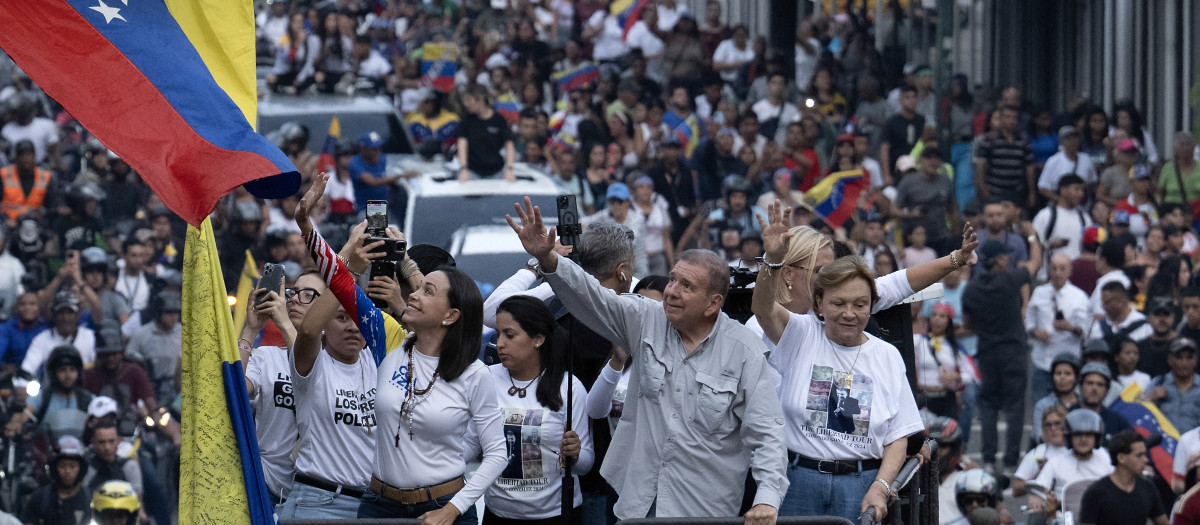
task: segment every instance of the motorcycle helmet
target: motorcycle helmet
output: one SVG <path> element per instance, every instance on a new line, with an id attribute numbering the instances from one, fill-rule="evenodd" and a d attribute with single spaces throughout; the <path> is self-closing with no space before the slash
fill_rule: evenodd
<path id="1" fill-rule="evenodd" d="M 973 469 L 960 473 L 955 484 L 955 499 L 959 509 L 962 513 L 967 514 L 967 500 L 973 497 L 983 496 L 985 501 L 983 506 L 994 507 L 998 504 L 1001 494 L 1001 490 L 996 478 L 983 469 Z"/>
<path id="2" fill-rule="evenodd" d="M 52 451 L 52 454 L 48 463 L 50 476 L 55 483 L 59 483 L 57 468 L 58 463 L 64 460 L 74 460 L 78 462 L 80 467 L 74 484 L 81 484 L 88 471 L 88 463 L 86 460 L 86 452 L 80 440 L 74 436 L 64 436 L 60 438 Z"/>
<path id="3" fill-rule="evenodd" d="M 1078 433 L 1090 433 L 1095 435 L 1097 439 L 1097 445 L 1099 445 L 1098 440 L 1104 435 L 1103 422 L 1099 414 L 1091 410 L 1082 408 L 1078 408 L 1068 413 L 1066 421 L 1066 436 L 1069 438 Z"/>
<path id="4" fill-rule="evenodd" d="M 131 484 L 125 481 L 111 480 L 100 485 L 93 494 L 91 505 L 93 512 L 96 516 L 115 514 L 125 517 L 127 525 L 134 525 L 137 521 L 140 504 L 138 497 Z"/>

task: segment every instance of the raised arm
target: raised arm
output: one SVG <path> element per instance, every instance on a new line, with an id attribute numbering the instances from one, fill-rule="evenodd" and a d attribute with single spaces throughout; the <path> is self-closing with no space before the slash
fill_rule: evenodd
<path id="1" fill-rule="evenodd" d="M 331 318 L 338 309 L 338 300 L 331 294 L 323 294 L 315 300 L 306 314 L 297 333 L 297 339 L 291 350 L 291 359 L 296 373 L 305 378 L 311 372 L 321 348 L 321 339 L 326 320 Z"/>
<path id="2" fill-rule="evenodd" d="M 950 273 L 967 264 L 972 265 L 976 264 L 978 259 L 975 250 L 979 243 L 973 226 L 969 222 L 964 225 L 962 246 L 948 256 L 906 270 L 909 284 L 914 292 L 922 290 L 938 282 Z"/>
<path id="3" fill-rule="evenodd" d="M 381 255 L 369 252 L 381 244 L 382 240 L 363 246 L 361 241 L 365 236 L 365 222 L 355 227 L 341 254 L 336 254 L 319 233 L 314 230 L 309 219 L 309 214 L 321 199 L 330 174 L 319 174 L 296 208 L 295 219 L 320 273 L 334 296 L 350 316 L 354 318 L 378 364 L 392 348 L 399 346 L 407 334 L 395 319 L 378 309 L 367 295 L 356 283 L 351 273 L 362 275 L 371 259 L 377 258 Z M 357 271 L 351 271 L 347 263 L 355 267 Z"/>
<path id="4" fill-rule="evenodd" d="M 789 230 L 791 208 L 782 209 L 779 199 L 767 207 L 769 222 L 758 214 L 757 219 L 763 232 L 764 258 L 765 269 L 758 274 L 752 297 L 752 311 L 766 335 L 772 343 L 777 344 L 787 325 L 790 313 L 776 301 L 780 279 L 777 274 L 785 271 L 782 264 L 786 257 L 789 244 L 793 234 Z"/>
<path id="5" fill-rule="evenodd" d="M 642 304 L 639 298 L 619 296 L 601 285 L 596 278 L 585 273 L 578 265 L 554 252 L 556 229 L 552 227 L 547 230 L 543 222 L 540 210 L 526 197 L 524 201 L 525 206 L 514 205 L 521 224 L 506 214 L 506 220 L 518 235 L 526 252 L 538 259 L 540 268 L 556 295 L 576 318 L 603 337 L 616 344 L 621 344 L 635 353 L 640 346 L 641 329 L 651 306 Z"/>

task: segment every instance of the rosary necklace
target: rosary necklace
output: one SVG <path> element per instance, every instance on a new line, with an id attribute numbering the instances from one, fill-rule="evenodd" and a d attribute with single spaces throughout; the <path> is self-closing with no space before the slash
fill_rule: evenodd
<path id="1" fill-rule="evenodd" d="M 409 348 L 408 360 L 409 364 L 406 376 L 407 382 L 406 398 L 402 405 L 396 435 L 396 447 L 399 447 L 400 427 L 407 418 L 410 441 L 414 439 L 413 413 L 418 405 L 428 398 L 436 381 L 440 376 L 439 372 L 435 371 L 428 385 L 423 389 L 415 389 L 414 384 L 414 348 Z"/>
<path id="2" fill-rule="evenodd" d="M 522 387 L 517 387 L 510 371 L 510 384 L 512 385 L 508 391 L 508 395 L 513 396 L 517 396 L 523 399 L 527 396 L 527 390 L 531 384 L 539 379 L 544 371 L 544 370 L 536 376 Z"/>

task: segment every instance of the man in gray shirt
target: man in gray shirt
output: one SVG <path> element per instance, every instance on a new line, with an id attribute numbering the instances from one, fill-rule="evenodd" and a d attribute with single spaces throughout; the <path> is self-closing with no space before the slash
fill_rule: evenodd
<path id="1" fill-rule="evenodd" d="M 604 337 L 629 349 L 634 359 L 625 411 L 610 448 L 623 453 L 606 457 L 600 472 L 620 495 L 614 510 L 618 518 L 663 517 L 732 517 L 738 514 L 747 470 L 758 484 L 753 507 L 745 514 L 747 525 L 771 525 L 776 521 L 777 509 L 788 486 L 782 412 L 761 339 L 720 311 L 730 282 L 727 265 L 713 252 L 692 249 L 681 254 L 671 273 L 662 303 L 630 295 L 616 296 L 572 262 L 554 253 L 555 229 L 545 229 L 540 213 L 526 197 L 524 208 L 516 206 L 520 222 L 507 218 L 528 253 L 538 259 L 540 269 L 558 297 L 575 317 Z"/>

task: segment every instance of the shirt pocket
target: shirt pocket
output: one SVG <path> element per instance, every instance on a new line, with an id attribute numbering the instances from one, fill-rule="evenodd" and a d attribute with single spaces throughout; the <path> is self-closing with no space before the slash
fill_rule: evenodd
<path id="1" fill-rule="evenodd" d="M 658 356 L 652 342 L 648 339 L 642 341 L 642 350 L 639 355 L 638 364 L 640 374 L 638 388 L 638 396 L 648 398 L 657 402 L 660 398 L 663 389 L 666 370 L 666 365 Z"/>
<path id="2" fill-rule="evenodd" d="M 732 427 L 734 419 L 731 409 L 736 394 L 738 379 L 726 376 L 718 376 L 706 372 L 696 371 L 696 379 L 698 383 L 697 404 L 697 409 L 694 417 L 697 424 L 704 429 L 713 432 L 719 432 L 727 430 Z"/>

